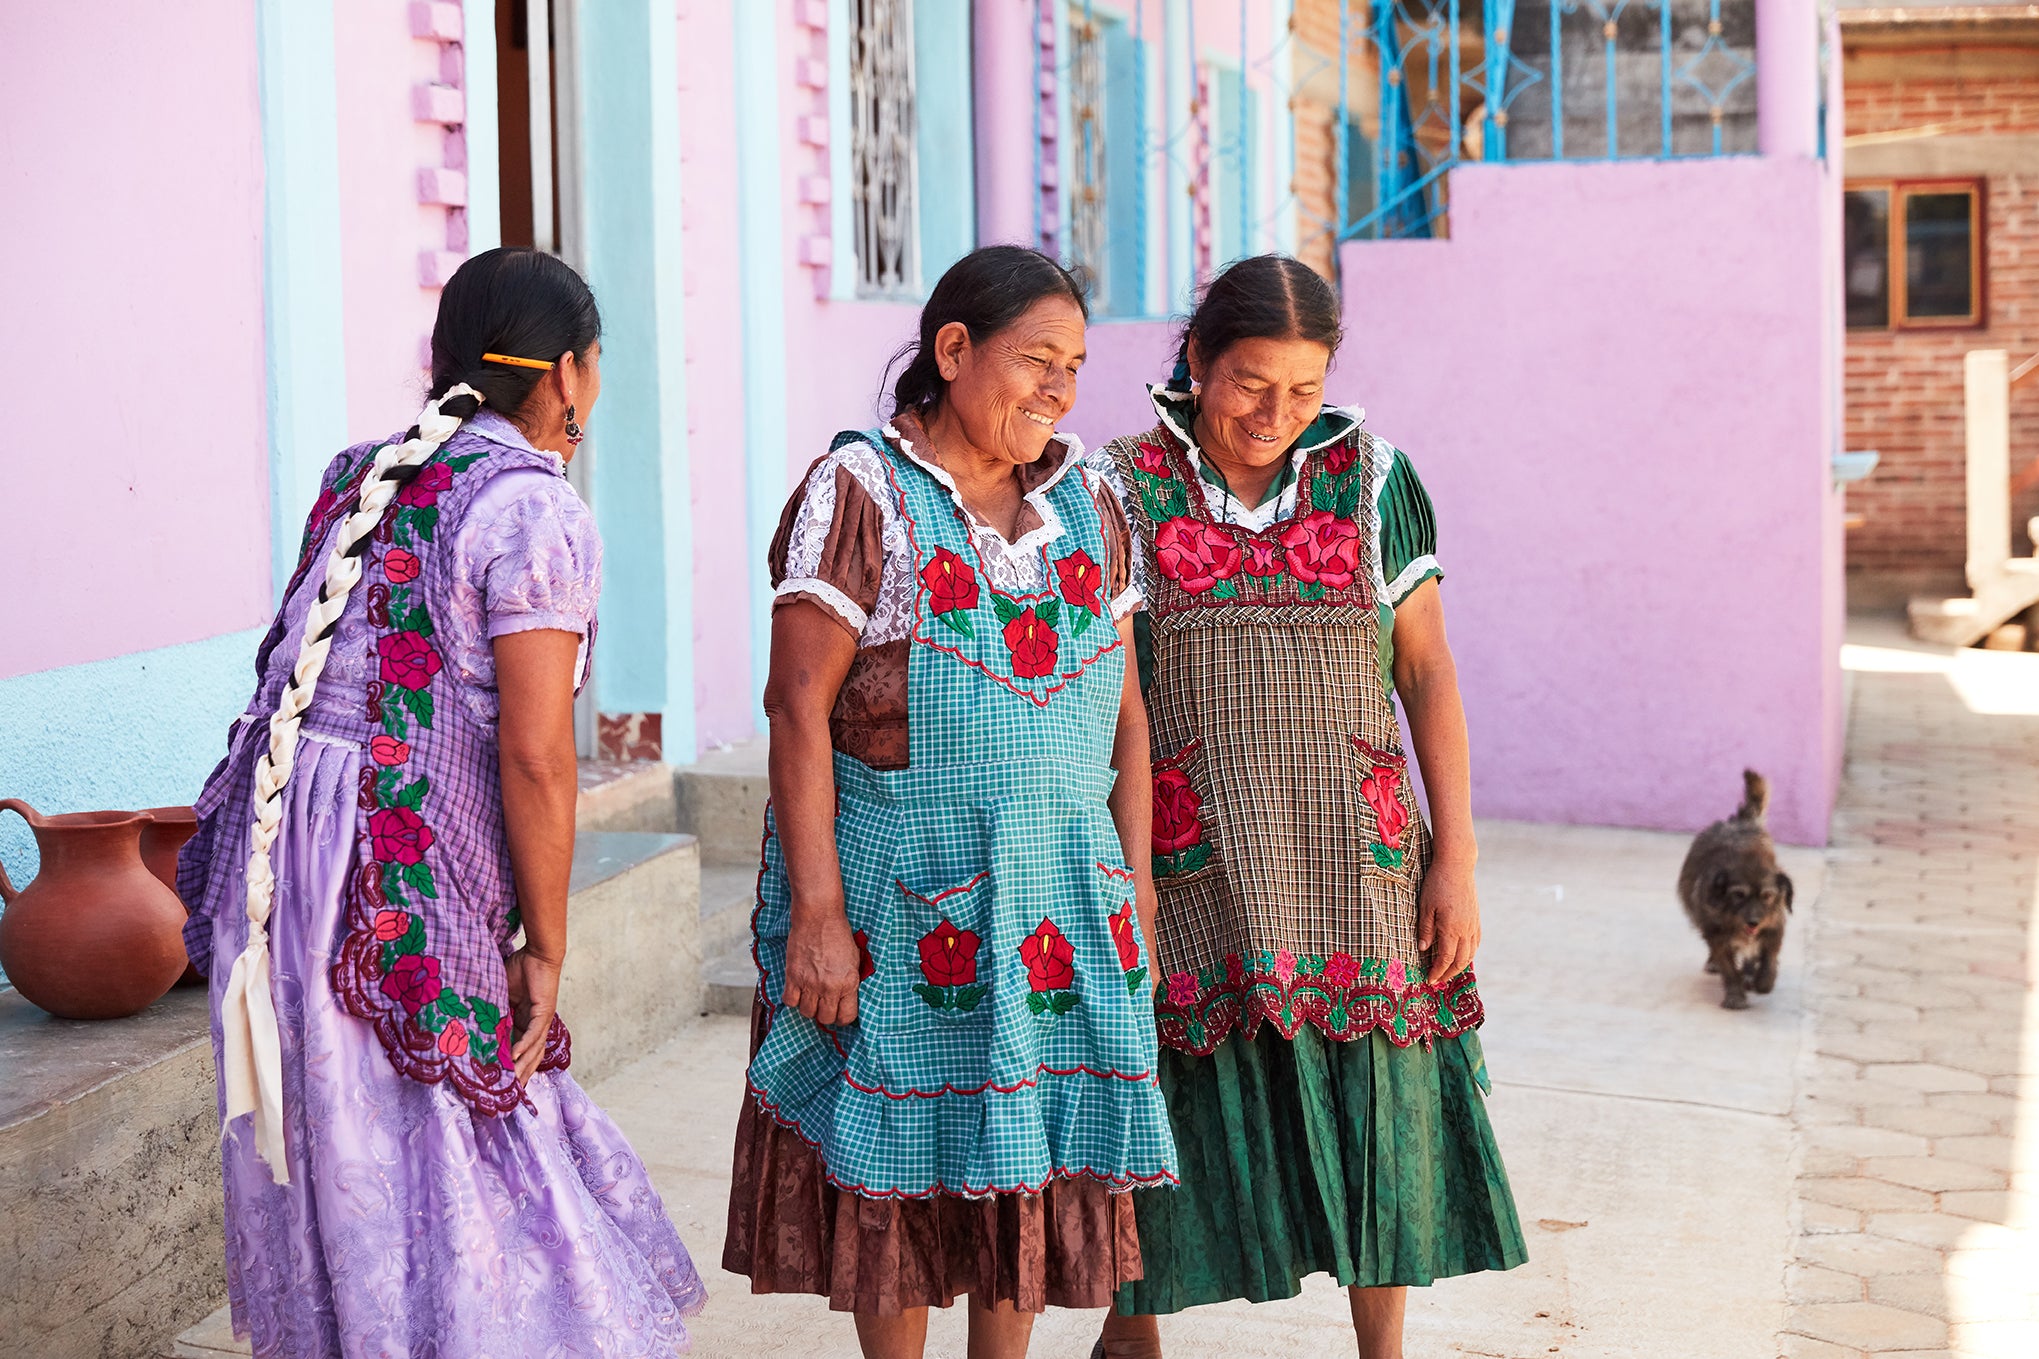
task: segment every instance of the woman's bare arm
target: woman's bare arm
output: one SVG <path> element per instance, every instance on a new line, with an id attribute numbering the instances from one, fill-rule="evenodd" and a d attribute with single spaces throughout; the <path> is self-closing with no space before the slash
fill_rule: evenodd
<path id="1" fill-rule="evenodd" d="M 850 928 L 834 830 L 836 803 L 829 718 L 856 653 L 856 639 L 818 605 L 794 599 L 778 607 L 773 614 L 770 667 L 763 700 L 770 732 L 769 779 L 774 818 L 785 861 L 791 897 L 784 1003 L 819 1024 L 844 1025 L 856 1020 L 860 956 Z"/>
<path id="2" fill-rule="evenodd" d="M 1126 660 L 1123 693 L 1116 727 L 1112 764 L 1118 775 L 1108 800 L 1126 859 L 1135 876 L 1136 908 L 1151 958 L 1157 945 L 1157 900 L 1152 874 L 1152 784 L 1148 719 L 1140 689 L 1131 616 L 1117 624 Z"/>
<path id="3" fill-rule="evenodd" d="M 573 728 L 573 687 L 581 635 L 561 630 L 544 629 L 509 633 L 493 642 L 500 710 L 499 731 L 500 781 L 511 864 L 525 943 L 508 965 L 515 1034 L 513 1058 L 520 1080 L 529 1081 L 543 1055 L 545 1036 L 556 1007 L 559 975 L 567 947 L 567 902 L 574 840 L 578 774 Z"/>
<path id="4" fill-rule="evenodd" d="M 1477 854 L 1470 802 L 1469 740 L 1453 657 L 1447 643 L 1440 590 L 1434 579 L 1424 582 L 1396 608 L 1394 618 L 1394 677 L 1424 781 L 1432 817 L 1433 857 L 1424 881 L 1418 919 L 1418 945 L 1429 958 L 1426 974 L 1432 982 L 1452 977 L 1471 965 L 1482 935 L 1474 876 Z"/>

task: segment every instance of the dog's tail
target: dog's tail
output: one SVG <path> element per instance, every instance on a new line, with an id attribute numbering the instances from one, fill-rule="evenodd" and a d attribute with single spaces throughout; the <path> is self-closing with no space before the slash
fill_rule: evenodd
<path id="1" fill-rule="evenodd" d="M 1744 770 L 1745 791 L 1743 799 L 1736 813 L 1736 819 L 1758 825 L 1764 824 L 1769 798 L 1768 784 L 1762 775 L 1753 770 Z"/>

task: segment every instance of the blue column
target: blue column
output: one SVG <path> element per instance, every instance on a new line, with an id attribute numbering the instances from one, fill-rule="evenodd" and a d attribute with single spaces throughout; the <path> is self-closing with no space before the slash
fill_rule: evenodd
<path id="1" fill-rule="evenodd" d="M 585 260 L 604 319 L 604 395 L 590 428 L 594 509 L 608 549 L 597 673 L 598 710 L 613 713 L 661 712 L 666 758 L 682 763 L 695 757 L 696 738 L 693 648 L 693 553 L 686 412 L 676 0 L 607 0 L 579 8 L 580 155 L 584 169 Z"/>
<path id="2" fill-rule="evenodd" d="M 498 122 L 499 107 L 495 18 L 496 0 L 463 0 L 463 25 L 465 121 L 464 128 L 467 155 L 469 256 L 481 253 L 500 245 L 500 158 Z"/>
<path id="3" fill-rule="evenodd" d="M 279 595 L 295 564 L 303 522 L 316 495 L 318 477 L 329 460 L 347 444 L 334 26 L 331 0 L 257 0 L 264 169 L 264 259 L 272 582 Z"/>

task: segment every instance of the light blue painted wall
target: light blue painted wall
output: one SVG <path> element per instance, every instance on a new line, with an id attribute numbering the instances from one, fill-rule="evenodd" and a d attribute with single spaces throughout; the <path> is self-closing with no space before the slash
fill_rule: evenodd
<path id="1" fill-rule="evenodd" d="M 914 73 L 922 292 L 930 290 L 946 269 L 977 245 L 970 0 L 918 0 L 914 10 Z"/>
<path id="2" fill-rule="evenodd" d="M 464 130 L 467 160 L 468 197 L 467 216 L 470 257 L 500 245 L 500 150 L 498 136 L 498 94 L 495 13 L 497 0 L 463 0 L 464 87 L 466 107 Z"/>
<path id="3" fill-rule="evenodd" d="M 740 4 L 735 10 L 737 176 L 744 367 L 746 512 L 748 524 L 748 578 L 753 694 L 761 699 L 770 648 L 771 585 L 765 556 L 787 493 L 788 455 L 784 212 L 782 198 L 775 8 L 765 4 Z"/>
<path id="4" fill-rule="evenodd" d="M 18 797 L 45 813 L 189 804 L 195 799 L 207 774 L 225 753 L 227 726 L 244 708 L 254 690 L 253 656 L 265 629 L 252 629 L 170 647 L 0 680 L 0 796 Z M 0 859 L 18 887 L 33 874 L 37 861 L 25 823 L 11 814 L 0 817 Z"/>
<path id="5" fill-rule="evenodd" d="M 1144 263 L 1146 252 L 1140 234 L 1143 219 L 1141 198 L 1146 192 L 1146 160 L 1140 142 L 1141 121 L 1136 101 L 1139 90 L 1138 64 L 1143 54 L 1124 20 L 1100 18 L 1103 45 L 1105 205 L 1107 244 L 1102 314 L 1116 318 L 1146 314 Z"/>
<path id="6" fill-rule="evenodd" d="M 279 597 L 294 566 L 302 516 L 316 497 L 319 475 L 336 450 L 347 446 L 334 22 L 331 0 L 257 0 L 265 176 L 264 247 L 272 585 Z"/>
<path id="7" fill-rule="evenodd" d="M 695 687 L 693 657 L 693 553 L 686 417 L 676 10 L 672 0 L 609 0 L 579 8 L 587 273 L 604 315 L 603 398 L 591 428 L 593 503 L 606 545 L 604 601 L 597 670 L 598 708 L 605 712 L 661 712 L 667 759 L 688 762 L 695 752 Z"/>

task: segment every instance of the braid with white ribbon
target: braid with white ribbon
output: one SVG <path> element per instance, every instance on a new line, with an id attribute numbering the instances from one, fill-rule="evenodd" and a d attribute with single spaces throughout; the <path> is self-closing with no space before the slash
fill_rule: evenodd
<path id="1" fill-rule="evenodd" d="M 223 1062 L 227 1101 L 222 1133 L 239 1115 L 253 1113 L 255 1148 L 278 1185 L 290 1183 L 283 1139 L 280 1038 L 272 994 L 267 925 L 276 887 L 271 853 L 282 820 L 283 794 L 290 781 L 302 717 L 309 707 L 350 593 L 359 581 L 369 541 L 402 484 L 460 428 L 463 418 L 442 413 L 442 405 L 460 396 L 484 400 L 473 388 L 460 383 L 425 406 L 408 438 L 378 451 L 359 488 L 356 508 L 343 521 L 318 594 L 305 617 L 298 656 L 269 723 L 267 748 L 255 764 L 246 902 L 249 931 L 246 947 L 233 965 L 222 1004 Z"/>

